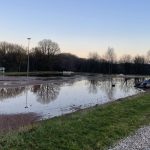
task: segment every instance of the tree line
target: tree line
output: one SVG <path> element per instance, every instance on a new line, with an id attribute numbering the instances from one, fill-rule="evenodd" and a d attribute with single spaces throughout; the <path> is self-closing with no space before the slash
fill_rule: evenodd
<path id="1" fill-rule="evenodd" d="M 76 56 L 69 53 L 61 53 L 59 46 L 56 42 L 52 42 L 54 41 L 47 39 L 43 39 L 45 40 L 40 41 L 37 46 L 31 49 L 29 54 L 30 62 L 30 71 L 62 71 L 85 72 L 93 73 L 114 74 L 139 74 L 143 75 L 146 74 L 150 74 L 150 51 L 148 51 L 146 56 L 142 56 L 138 55 L 134 57 L 128 54 L 123 56 L 118 60 L 117 61 L 117 57 L 113 48 L 108 48 L 104 56 L 97 55 L 99 54 L 97 53 L 90 53 L 88 58 L 80 58 Z M 0 42 L 0 67 L 5 67 L 7 72 L 22 72 L 26 71 L 27 67 L 27 51 L 24 47 L 17 44 L 14 44 L 6 42 Z"/>

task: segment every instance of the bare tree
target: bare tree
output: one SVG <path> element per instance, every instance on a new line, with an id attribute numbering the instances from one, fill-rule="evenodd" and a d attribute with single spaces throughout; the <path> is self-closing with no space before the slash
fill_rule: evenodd
<path id="1" fill-rule="evenodd" d="M 89 59 L 96 60 L 94 61 L 99 61 L 100 59 L 100 57 L 97 52 L 93 52 L 95 53 L 89 53 Z"/>
<path id="2" fill-rule="evenodd" d="M 109 62 L 113 63 L 114 62 L 116 58 L 116 53 L 115 55 L 114 49 L 109 47 L 105 55 L 106 60 Z"/>
<path id="3" fill-rule="evenodd" d="M 123 55 L 120 60 L 120 63 L 132 63 L 132 57 L 128 54 L 124 55 Z"/>
<path id="4" fill-rule="evenodd" d="M 144 56 L 136 56 L 134 59 L 134 63 L 137 64 L 145 64 L 145 60 Z"/>
<path id="5" fill-rule="evenodd" d="M 24 62 L 26 56 L 26 52 L 24 48 L 22 46 L 15 44 L 4 42 L 0 42 L 0 61 L 1 65 L 4 65 L 7 69 L 7 67 L 11 67 L 13 71 L 14 67 L 16 71 L 20 71 L 21 69 L 21 67 Z"/>
<path id="6" fill-rule="evenodd" d="M 148 64 L 150 64 L 150 49 L 147 53 L 146 59 Z"/>
<path id="7" fill-rule="evenodd" d="M 109 74 L 113 73 L 112 72 L 112 65 L 114 62 L 116 58 L 116 53 L 115 55 L 114 49 L 109 47 L 105 55 L 105 58 L 109 64 Z"/>
<path id="8" fill-rule="evenodd" d="M 134 59 L 134 68 L 135 74 L 144 74 L 145 72 L 144 63 L 145 65 L 145 57 L 143 56 L 136 56 Z"/>
<path id="9" fill-rule="evenodd" d="M 60 53 L 60 49 L 58 44 L 57 43 L 52 41 L 53 40 L 45 39 L 43 40 L 38 43 L 38 47 L 42 52 L 43 53 L 49 56 L 50 55 L 54 55 Z"/>

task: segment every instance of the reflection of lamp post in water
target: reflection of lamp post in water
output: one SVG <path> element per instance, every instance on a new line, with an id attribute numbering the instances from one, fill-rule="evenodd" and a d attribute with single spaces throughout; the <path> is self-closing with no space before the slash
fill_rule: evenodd
<path id="1" fill-rule="evenodd" d="M 29 63 L 29 54 L 30 46 L 30 42 L 31 38 L 27 38 L 28 42 L 28 50 L 27 54 L 28 52 L 27 56 L 28 54 L 27 63 L 27 83 L 29 79 L 29 77 L 28 79 L 29 75 L 29 66 L 30 68 Z M 26 85 L 26 104 L 25 108 L 28 108 L 28 102 L 27 104 L 28 100 L 28 87 Z"/>
<path id="2" fill-rule="evenodd" d="M 26 85 L 26 101 L 25 108 L 28 108 L 28 102 L 27 104 L 28 100 L 27 102 L 28 98 L 28 90 Z"/>

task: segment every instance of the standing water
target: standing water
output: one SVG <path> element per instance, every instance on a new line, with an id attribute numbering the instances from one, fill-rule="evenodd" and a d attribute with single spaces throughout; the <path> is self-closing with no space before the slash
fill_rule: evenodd
<path id="1" fill-rule="evenodd" d="M 10 86 L 6 86 L 7 84 L 5 81 L 4 86 L 0 86 L 0 114 L 12 114 L 27 113 L 32 112 L 38 114 L 44 118 L 52 118 L 52 117 L 73 112 L 79 109 L 82 109 L 93 106 L 97 104 L 102 104 L 117 100 L 117 99 L 122 98 L 129 96 L 134 95 L 140 92 L 139 90 L 134 87 L 135 83 L 135 79 L 131 78 L 127 80 L 128 79 L 118 77 L 112 78 L 103 77 L 99 76 L 74 76 L 76 77 L 71 77 L 53 78 L 55 79 L 47 78 L 40 78 L 41 82 L 34 82 L 25 86 L 25 85 L 21 84 L 16 86 L 12 84 Z M 113 83 L 116 86 L 112 86 Z"/>

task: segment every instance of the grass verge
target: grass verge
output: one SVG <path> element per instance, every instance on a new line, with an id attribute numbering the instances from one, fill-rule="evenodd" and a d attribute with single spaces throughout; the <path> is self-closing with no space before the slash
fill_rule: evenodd
<path id="1" fill-rule="evenodd" d="M 29 149 L 64 150 L 89 150 L 104 149 L 108 147 L 116 142 L 120 139 L 127 136 L 143 125 L 146 125 L 150 123 L 150 93 L 146 93 L 139 96 L 131 98 L 128 98 L 123 101 L 118 101 L 108 104 L 101 106 L 96 106 L 96 107 L 84 110 L 68 115 L 60 117 L 45 121 L 39 122 L 36 126 L 24 131 L 18 132 L 13 132 L 6 135 L 0 135 L 0 149 L 26 149 L 31 150 Z"/>

